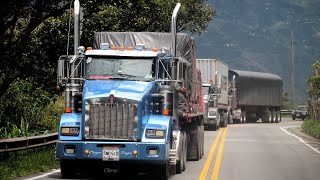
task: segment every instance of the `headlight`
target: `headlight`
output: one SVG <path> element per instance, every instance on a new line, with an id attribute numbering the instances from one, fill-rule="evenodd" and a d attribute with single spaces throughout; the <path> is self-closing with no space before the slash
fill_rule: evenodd
<path id="1" fill-rule="evenodd" d="M 146 137 L 157 138 L 164 138 L 165 134 L 165 130 L 148 129 L 146 131 Z"/>
<path id="2" fill-rule="evenodd" d="M 74 136 L 79 135 L 79 127 L 61 127 L 61 135 L 68 136 Z"/>
<path id="3" fill-rule="evenodd" d="M 217 112 L 216 114 L 216 111 L 209 111 L 208 114 L 210 116 L 216 116 Z"/>

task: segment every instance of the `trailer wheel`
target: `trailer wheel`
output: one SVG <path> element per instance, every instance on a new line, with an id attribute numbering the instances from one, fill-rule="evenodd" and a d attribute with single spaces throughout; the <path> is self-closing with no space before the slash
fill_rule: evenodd
<path id="1" fill-rule="evenodd" d="M 184 146 L 183 151 L 183 171 L 186 169 L 187 165 L 187 135 L 185 130 L 184 133 L 184 139 L 183 143 L 184 141 L 184 145 L 183 148 Z"/>
<path id="2" fill-rule="evenodd" d="M 201 140 L 201 128 L 202 127 L 198 126 L 197 141 L 198 139 L 197 148 L 198 146 L 197 151 L 197 157 L 198 155 L 197 160 L 200 160 L 201 158 L 201 150 L 202 152 L 201 145 L 202 147 L 201 143 L 202 145 Z"/>
<path id="3" fill-rule="evenodd" d="M 202 132 L 202 138 L 201 139 L 202 143 L 201 148 L 202 146 L 201 157 L 203 157 L 204 153 L 204 127 L 205 126 L 201 125 L 202 129 L 201 134 Z"/>
<path id="4" fill-rule="evenodd" d="M 275 111 L 271 111 L 271 123 L 274 123 L 275 121 Z"/>
<path id="5" fill-rule="evenodd" d="M 271 111 L 268 111 L 268 122 L 266 123 L 271 123 L 272 122 L 272 118 Z"/>
<path id="6" fill-rule="evenodd" d="M 184 135 L 183 131 L 181 131 L 180 136 L 179 146 L 180 150 L 179 156 L 179 160 L 177 160 L 176 169 L 176 174 L 181 174 L 183 170 L 183 163 L 184 159 L 183 161 L 184 157 L 183 159 L 184 153 L 184 137 L 185 133 Z"/>
<path id="7" fill-rule="evenodd" d="M 243 111 L 241 113 L 241 118 L 240 123 L 246 123 L 246 113 L 247 112 Z"/>
<path id="8" fill-rule="evenodd" d="M 275 123 L 279 123 L 280 115 L 280 111 L 276 111 L 275 116 Z"/>

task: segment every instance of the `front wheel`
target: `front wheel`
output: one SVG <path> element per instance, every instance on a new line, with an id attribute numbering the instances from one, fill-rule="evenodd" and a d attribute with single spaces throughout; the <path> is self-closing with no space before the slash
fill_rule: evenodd
<path id="1" fill-rule="evenodd" d="M 63 161 L 60 161 L 60 165 L 61 173 L 62 178 L 65 179 L 73 178 L 75 174 L 75 167 L 71 163 Z"/>
<path id="2" fill-rule="evenodd" d="M 167 164 L 157 166 L 154 171 L 155 171 L 156 177 L 159 177 L 156 179 L 161 180 L 168 180 L 169 176 L 169 162 L 165 163 Z"/>

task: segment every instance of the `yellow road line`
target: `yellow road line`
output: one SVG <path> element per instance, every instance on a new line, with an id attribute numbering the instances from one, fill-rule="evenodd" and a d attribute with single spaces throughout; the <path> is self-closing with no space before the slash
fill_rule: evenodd
<path id="1" fill-rule="evenodd" d="M 221 162 L 221 160 L 224 144 L 225 139 L 228 128 L 229 127 L 225 128 L 225 130 L 221 140 L 217 156 L 214 167 L 214 169 L 213 173 L 211 177 L 212 180 L 216 180 L 218 179 L 218 175 Z"/>
<path id="2" fill-rule="evenodd" d="M 222 128 L 219 132 L 215 139 L 213 144 L 211 148 L 207 159 L 205 164 L 199 177 L 199 180 L 205 180 L 206 176 L 208 171 L 213 157 L 216 147 L 221 135 L 224 130 L 224 128 Z"/>

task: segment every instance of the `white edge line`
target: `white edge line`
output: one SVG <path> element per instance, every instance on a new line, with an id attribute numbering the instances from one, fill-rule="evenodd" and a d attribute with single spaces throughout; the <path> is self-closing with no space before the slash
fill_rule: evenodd
<path id="1" fill-rule="evenodd" d="M 280 127 L 283 131 L 292 136 L 298 139 L 299 139 L 300 143 L 301 142 L 313 150 L 317 153 L 320 154 L 320 151 L 310 145 L 304 141 L 304 140 L 297 136 L 287 131 L 287 130 L 285 129 L 289 127 Z"/>
<path id="2" fill-rule="evenodd" d="M 46 173 L 41 175 L 26 179 L 24 180 L 33 180 L 45 177 L 52 174 L 60 172 L 60 169 L 56 170 L 55 170 L 51 172 Z"/>

